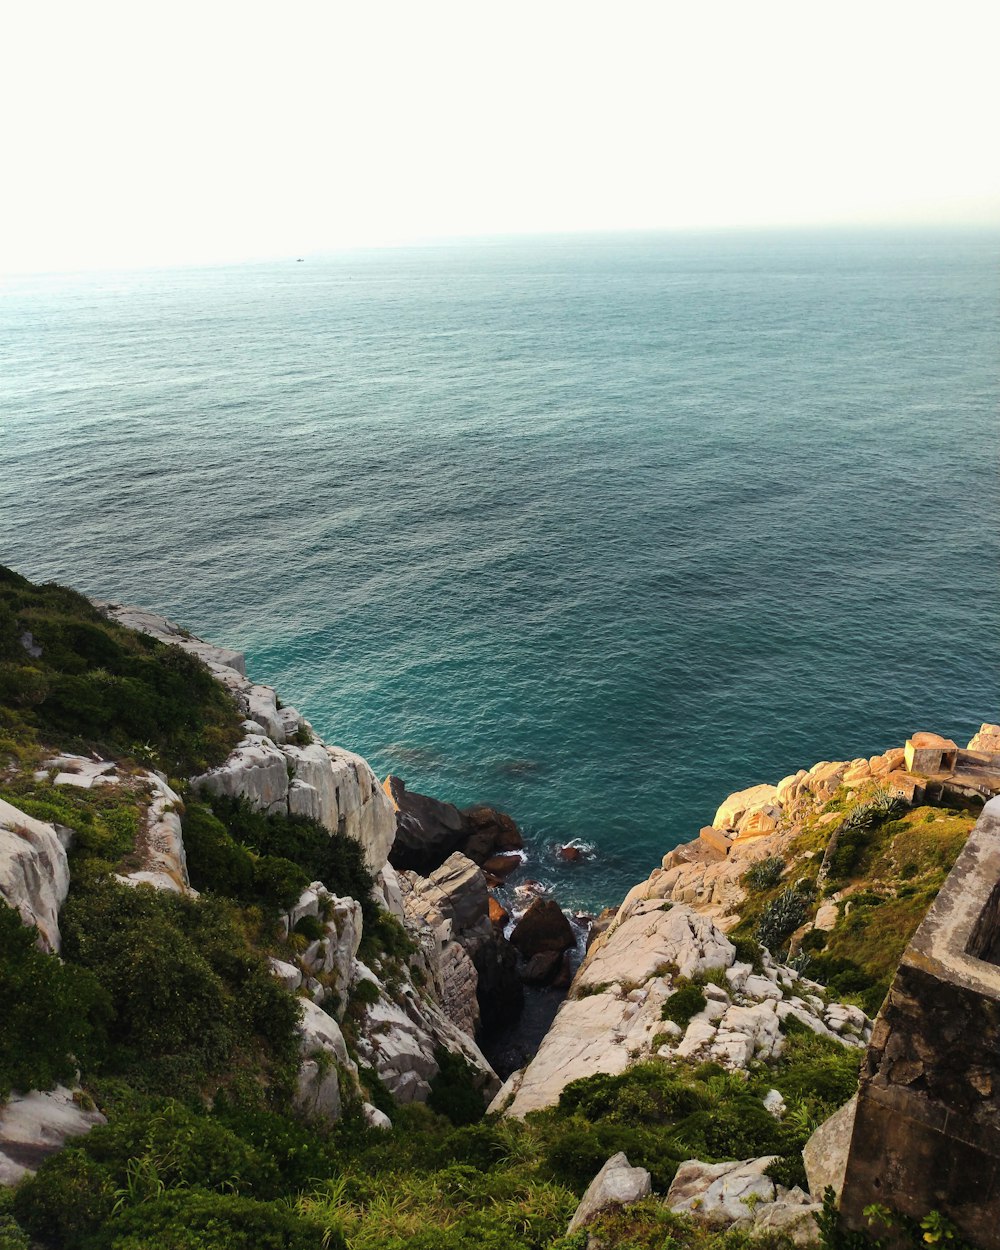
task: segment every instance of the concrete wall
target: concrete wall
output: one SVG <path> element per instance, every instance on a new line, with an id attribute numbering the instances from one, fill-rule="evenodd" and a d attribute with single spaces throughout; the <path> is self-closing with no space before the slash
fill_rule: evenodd
<path id="1" fill-rule="evenodd" d="M 939 896 L 908 947 L 876 1024 L 863 1069 L 841 1208 L 847 1227 L 869 1231 L 862 1208 L 876 1201 L 917 1219 L 936 1209 L 949 1217 L 970 1241 L 986 1250 L 1000 1250 L 1000 967 L 994 961 L 1000 948 L 1000 798 L 989 801 Z"/>

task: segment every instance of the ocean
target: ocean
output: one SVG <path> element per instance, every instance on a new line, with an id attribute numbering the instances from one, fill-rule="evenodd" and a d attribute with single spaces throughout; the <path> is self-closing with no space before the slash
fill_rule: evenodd
<path id="1" fill-rule="evenodd" d="M 246 651 L 250 672 L 305 712 L 319 732 L 421 790 L 463 804 L 488 801 L 512 812 L 529 839 L 527 874 L 552 886 L 563 903 L 591 909 L 615 902 L 673 846 L 696 835 L 728 792 L 828 759 L 870 755 L 928 728 L 963 740 L 1000 711 L 998 591 L 998 236 L 993 233 L 849 232 L 590 236 L 468 242 L 214 268 L 12 278 L 0 285 L 0 560 L 26 575 L 158 610 L 213 641 Z M 592 859 L 563 864 L 553 848 L 574 838 L 594 847 Z"/>

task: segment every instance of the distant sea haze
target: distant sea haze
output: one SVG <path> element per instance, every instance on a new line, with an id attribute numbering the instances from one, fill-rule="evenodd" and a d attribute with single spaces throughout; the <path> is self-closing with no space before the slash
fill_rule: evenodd
<path id="1" fill-rule="evenodd" d="M 695 835 L 728 792 L 827 759 L 871 755 L 926 727 L 962 739 L 999 712 L 997 441 L 998 235 L 974 234 L 843 234 L 824 235 L 598 236 L 381 251 L 258 266 L 17 280 L 0 288 L 0 559 L 27 575 L 158 609 L 213 641 L 246 650 L 250 672 L 306 712 L 321 733 L 422 790 L 460 803 L 491 802 L 509 810 L 529 834 L 529 873 L 556 887 L 562 901 L 592 907 L 615 902 L 674 845 Z M 596 847 L 591 862 L 562 864 L 550 848 L 575 837 Z"/>

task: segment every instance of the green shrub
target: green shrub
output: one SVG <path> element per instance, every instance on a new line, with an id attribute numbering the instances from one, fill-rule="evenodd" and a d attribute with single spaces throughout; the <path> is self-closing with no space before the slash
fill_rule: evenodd
<path id="1" fill-rule="evenodd" d="M 316 916 L 305 915 L 298 920 L 294 928 L 294 932 L 304 937 L 311 943 L 324 937 L 326 931 L 322 922 Z"/>
<path id="2" fill-rule="evenodd" d="M 762 914 L 757 927 L 757 940 L 773 953 L 777 953 L 787 939 L 805 920 L 808 913 L 807 906 L 802 894 L 793 888 L 784 891 L 771 902 Z"/>
<path id="3" fill-rule="evenodd" d="M 33 1238 L 57 1250 L 77 1250 L 89 1235 L 104 1225 L 112 1213 L 116 1196 L 115 1186 L 109 1172 L 77 1146 L 69 1146 L 46 1160 L 35 1175 L 22 1182 L 15 1192 L 14 1211 L 19 1222 Z"/>
<path id="4" fill-rule="evenodd" d="M 476 1084 L 471 1067 L 462 1055 L 440 1047 L 434 1052 L 439 1071 L 432 1081 L 428 1106 L 458 1126 L 470 1124 L 483 1118 L 485 1107 L 483 1096 Z"/>
<path id="5" fill-rule="evenodd" d="M 747 889 L 753 892 L 758 892 L 772 888 L 778 884 L 785 867 L 785 861 L 779 857 L 770 857 L 755 864 L 743 874 L 742 883 Z"/>
<path id="6" fill-rule="evenodd" d="M 685 1029 L 693 1017 L 705 1008 L 707 1000 L 701 987 L 679 977 L 675 982 L 677 988 L 665 1002 L 661 1010 L 661 1019 L 672 1021 Z"/>
<path id="7" fill-rule="evenodd" d="M 251 899 L 254 895 L 254 862 L 250 854 L 232 838 L 223 824 L 213 814 L 210 808 L 203 804 L 191 802 L 187 804 L 183 819 L 183 836 L 190 879 L 193 886 L 200 891 L 211 891 L 239 899 Z"/>
<path id="8" fill-rule="evenodd" d="M 240 738 L 240 720 L 235 705 L 204 664 L 187 653 L 107 620 L 85 597 L 59 585 L 34 585 L 8 568 L 0 571 L 0 701 L 22 708 L 29 724 L 47 743 L 69 749 L 92 745 L 114 754 L 131 754 L 134 743 L 146 744 L 150 760 L 174 775 L 188 775 L 220 762 Z M 30 657 L 18 641 L 25 630 L 30 631 L 42 655 Z"/>
<path id="9" fill-rule="evenodd" d="M 346 1243 L 337 1230 L 325 1230 L 318 1222 L 297 1213 L 282 1204 L 261 1202 L 249 1198 L 194 1189 L 177 1191 L 121 1210 L 90 1243 L 91 1250 L 150 1250 L 155 1247 L 172 1250 L 317 1250 L 322 1245 L 327 1250 L 346 1250 Z"/>
<path id="10" fill-rule="evenodd" d="M 282 1192 L 276 1160 L 243 1139 L 215 1116 L 195 1111 L 171 1099 L 132 1114 L 116 1117 L 107 1125 L 93 1130 L 81 1144 L 81 1149 L 108 1171 L 117 1187 L 124 1187 L 135 1200 L 145 1201 L 167 1188 L 202 1188 L 265 1197 L 277 1197 Z"/>
<path id="11" fill-rule="evenodd" d="M 17 1221 L 13 1211 L 14 1192 L 10 1188 L 0 1187 L 0 1250 L 31 1250 L 30 1244 L 27 1234 Z"/>
<path id="12" fill-rule="evenodd" d="M 360 844 L 345 834 L 333 833 L 317 822 L 305 817 L 256 811 L 244 800 L 213 796 L 210 801 L 214 813 L 235 841 L 262 857 L 275 857 L 295 865 L 301 870 L 303 887 L 315 880 L 322 881 L 334 894 L 352 896 L 362 904 L 364 930 L 377 921 L 379 910 L 371 896 L 374 880 L 366 865 Z M 277 878 L 277 867 L 266 870 L 275 874 L 269 886 L 262 882 L 257 892 L 273 901 L 281 892 L 281 884 Z M 290 876 L 286 886 L 291 889 Z"/>
<path id="13" fill-rule="evenodd" d="M 730 935 L 729 939 L 736 950 L 735 961 L 752 965 L 753 971 L 758 974 L 763 973 L 764 969 L 760 943 L 753 938 L 734 936 Z"/>
<path id="14" fill-rule="evenodd" d="M 253 893 L 264 905 L 277 910 L 286 910 L 294 905 L 309 884 L 311 879 L 308 873 L 291 860 L 280 856 L 264 855 L 253 861 Z"/>
<path id="15" fill-rule="evenodd" d="M 558 1105 L 560 1111 L 569 1115 L 581 1114 L 591 1121 L 603 1120 L 627 1124 L 669 1124 L 706 1106 L 705 1097 L 693 1087 L 692 1083 L 662 1063 L 650 1062 L 636 1065 L 619 1075 L 600 1074 L 570 1082 L 561 1092 Z"/>
<path id="16" fill-rule="evenodd" d="M 78 1064 L 95 1062 L 102 1050 L 111 1004 L 94 976 L 86 970 L 62 963 L 57 956 L 42 953 L 36 946 L 37 931 L 22 924 L 19 914 L 0 899 L 0 1093 L 0 1102 L 13 1090 L 48 1089 L 59 1082 L 71 1079 Z"/>
<path id="17" fill-rule="evenodd" d="M 231 904 L 219 898 L 194 899 L 143 888 L 129 888 L 104 877 L 85 889 L 75 885 L 63 910 L 64 954 L 90 970 L 111 998 L 114 1015 L 108 1027 L 108 1071 L 129 1074 L 151 1092 L 193 1091 L 209 1078 L 235 1069 L 240 1072 L 255 1071 L 284 1085 L 291 1081 L 297 1066 L 297 1001 L 276 982 L 263 957 L 252 950 L 239 924 L 239 914 Z"/>
<path id="18" fill-rule="evenodd" d="M 765 1174 L 777 1184 L 789 1189 L 797 1186 L 808 1192 L 808 1180 L 801 1151 L 793 1151 L 780 1157 L 767 1167 Z"/>

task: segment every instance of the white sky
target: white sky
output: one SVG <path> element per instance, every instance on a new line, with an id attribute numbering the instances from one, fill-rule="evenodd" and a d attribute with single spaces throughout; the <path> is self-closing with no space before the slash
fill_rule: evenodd
<path id="1" fill-rule="evenodd" d="M 998 70 L 1000 3 L 971 0 L 827 2 L 816 0 L 605 0 L 347 2 L 163 0 L 9 0 L 0 19 L 0 271 L 237 260 L 459 235 L 642 228 L 745 227 L 845 223 L 1000 222 Z"/>

